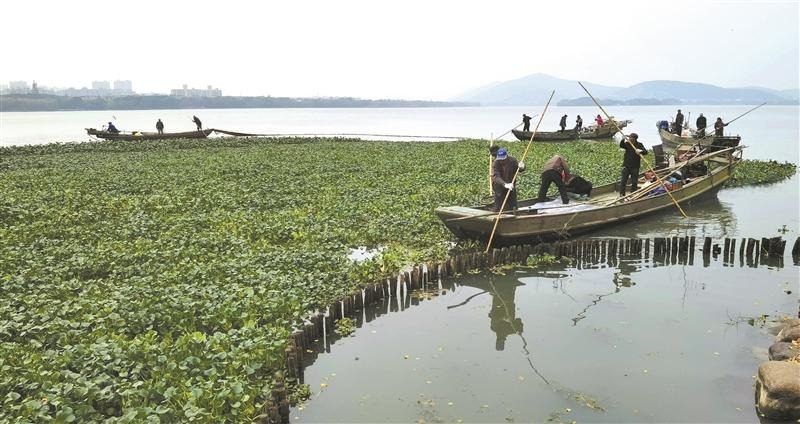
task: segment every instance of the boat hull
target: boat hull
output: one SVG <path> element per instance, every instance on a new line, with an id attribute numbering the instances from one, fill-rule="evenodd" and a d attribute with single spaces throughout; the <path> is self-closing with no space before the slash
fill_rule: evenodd
<path id="1" fill-rule="evenodd" d="M 109 140 L 152 140 L 175 139 L 191 139 L 206 138 L 214 129 L 207 129 L 200 131 L 195 131 L 176 133 L 165 133 L 161 134 L 149 132 L 121 133 L 112 133 L 105 131 L 88 128 L 87 130 L 87 134 L 98 138 Z"/>
<path id="2" fill-rule="evenodd" d="M 740 136 L 712 136 L 700 138 L 688 137 L 684 137 L 671 133 L 663 128 L 659 128 L 659 135 L 662 143 L 662 147 L 665 154 L 674 154 L 679 145 L 690 145 L 713 146 L 720 148 L 734 147 L 739 145 L 741 138 Z"/>
<path id="3" fill-rule="evenodd" d="M 625 120 L 621 121 L 617 121 L 617 126 L 606 124 L 598 129 L 590 127 L 584 129 L 584 131 L 579 132 L 573 129 L 563 131 L 543 132 L 536 132 L 534 142 L 558 142 L 599 139 L 606 139 L 611 138 L 617 131 L 617 127 L 621 129 L 626 127 L 630 120 Z M 516 129 L 511 131 L 519 141 L 530 141 L 532 135 L 532 131 L 521 131 Z"/>
<path id="4" fill-rule="evenodd" d="M 521 214 L 503 213 L 497 223 L 493 245 L 506 245 L 541 242 L 567 238 L 583 233 L 614 225 L 662 211 L 675 210 L 675 206 L 668 193 L 589 210 L 550 214 Z M 448 229 L 457 237 L 473 239 L 486 242 L 491 235 L 497 214 L 487 215 L 490 207 L 476 208 L 450 207 L 441 207 L 436 209 L 436 213 Z M 681 188 L 670 192 L 679 204 L 687 204 L 704 197 L 715 195 L 722 185 L 731 178 L 735 165 L 733 161 L 726 165 L 717 167 L 710 174 L 686 184 Z M 596 188 L 597 193 L 613 193 L 616 189 L 616 183 Z M 520 203 L 520 207 L 533 204 L 532 200 Z M 475 218 L 466 218 L 472 214 Z"/>

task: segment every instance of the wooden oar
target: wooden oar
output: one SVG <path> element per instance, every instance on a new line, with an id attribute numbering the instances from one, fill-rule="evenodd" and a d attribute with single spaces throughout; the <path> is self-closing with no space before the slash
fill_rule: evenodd
<path id="1" fill-rule="evenodd" d="M 533 141 L 544 116 L 554 95 L 555 90 L 553 90 L 537 123 L 522 157 L 521 162 L 524 162 Z M 516 189 L 516 187 L 512 187 L 512 189 L 507 191 L 500 209 L 497 215 L 485 252 L 488 253 L 491 248 L 492 241 L 501 215 L 510 195 L 512 190 Z M 510 183 L 513 186 L 519 173 L 519 166 L 517 169 Z"/>
<path id="2" fill-rule="evenodd" d="M 621 133 L 631 147 L 636 150 L 635 146 L 622 131 L 616 123 L 599 103 L 591 94 L 580 81 L 578 83 L 594 102 L 613 124 L 617 130 L 617 131 Z M 644 161 L 650 171 L 654 173 L 659 183 L 665 190 L 684 218 L 688 217 L 687 216 L 676 200 L 672 195 L 666 188 L 664 183 L 647 160 L 642 156 L 644 155 L 639 154 L 640 159 Z"/>

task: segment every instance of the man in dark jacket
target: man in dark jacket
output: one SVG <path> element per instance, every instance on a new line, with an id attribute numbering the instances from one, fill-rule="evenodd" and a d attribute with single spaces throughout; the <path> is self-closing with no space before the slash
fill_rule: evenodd
<path id="1" fill-rule="evenodd" d="M 680 136 L 682 131 L 684 120 L 684 115 L 682 114 L 680 109 L 678 109 L 677 114 L 675 118 L 675 134 L 679 135 Z"/>
<path id="2" fill-rule="evenodd" d="M 522 118 L 524 126 L 523 127 L 523 131 L 529 131 L 530 129 L 530 125 L 531 117 L 523 113 Z"/>
<path id="3" fill-rule="evenodd" d="M 561 128 L 560 132 L 564 132 L 567 124 L 566 122 L 567 120 L 567 116 L 566 114 L 561 117 L 561 119 L 559 125 Z"/>
<path id="4" fill-rule="evenodd" d="M 707 121 L 705 117 L 704 117 L 702 113 L 700 113 L 700 114 L 696 121 L 697 134 L 700 138 L 705 136 L 705 129 L 707 125 Z"/>
<path id="5" fill-rule="evenodd" d="M 202 131 L 202 123 L 200 120 L 197 116 L 193 116 L 192 122 L 196 123 L 197 131 Z"/>
<path id="6" fill-rule="evenodd" d="M 624 139 L 620 141 L 619 148 L 625 151 L 619 186 L 619 190 L 620 196 L 624 196 L 626 192 L 626 187 L 629 176 L 631 179 L 631 192 L 637 191 L 638 185 L 638 176 L 640 168 L 641 156 L 647 154 L 647 150 L 638 140 L 638 134 L 632 132 L 628 137 L 627 141 Z"/>
<path id="7" fill-rule="evenodd" d="M 512 181 L 518 170 L 522 173 L 525 168 L 525 164 L 510 156 L 505 148 L 499 148 L 495 160 L 492 166 L 492 179 L 494 195 L 494 211 L 499 212 L 507 193 L 510 192 L 506 206 L 509 209 L 517 209 L 517 195 L 516 188 Z"/>
<path id="8" fill-rule="evenodd" d="M 568 204 L 569 200 L 567 194 L 567 190 L 565 186 L 565 182 L 570 180 L 570 176 L 568 164 L 561 156 L 555 154 L 543 167 L 543 171 L 541 175 L 541 182 L 537 202 L 543 202 L 547 201 L 546 195 L 552 182 L 555 183 L 558 188 L 561 199 L 563 204 Z"/>
<path id="9" fill-rule="evenodd" d="M 161 119 L 158 119 L 156 124 L 156 128 L 159 135 L 163 134 L 164 126 L 163 121 L 162 123 Z"/>
<path id="10" fill-rule="evenodd" d="M 108 123 L 107 131 L 110 133 L 116 134 L 120 132 L 114 125 L 112 122 L 108 122 Z"/>

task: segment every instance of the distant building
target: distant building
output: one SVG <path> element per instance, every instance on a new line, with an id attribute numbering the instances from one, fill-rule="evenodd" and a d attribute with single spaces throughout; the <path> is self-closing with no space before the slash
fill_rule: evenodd
<path id="1" fill-rule="evenodd" d="M 27 81 L 10 81 L 9 84 L 8 94 L 26 94 L 30 93 L 30 88 Z"/>
<path id="2" fill-rule="evenodd" d="M 8 85 L 0 85 L 0 93 L 5 94 L 44 94 L 65 96 L 72 97 L 103 97 L 126 96 L 135 95 L 132 89 L 132 81 L 128 80 L 116 80 L 113 84 L 109 81 L 93 81 L 90 88 L 85 87 L 79 88 L 61 88 L 41 86 L 35 80 L 30 87 L 27 81 L 10 81 Z"/>
<path id="3" fill-rule="evenodd" d="M 108 81 L 93 81 L 91 85 L 93 90 L 111 90 L 111 83 Z"/>
<path id="4" fill-rule="evenodd" d="M 113 91 L 117 94 L 124 95 L 128 95 L 133 93 L 132 86 L 132 81 L 128 80 L 116 80 L 114 82 Z"/>
<path id="5" fill-rule="evenodd" d="M 222 93 L 220 89 L 215 89 L 209 84 L 206 89 L 200 89 L 190 88 L 185 84 L 179 89 L 172 89 L 170 93 L 171 96 L 180 97 L 221 97 Z"/>

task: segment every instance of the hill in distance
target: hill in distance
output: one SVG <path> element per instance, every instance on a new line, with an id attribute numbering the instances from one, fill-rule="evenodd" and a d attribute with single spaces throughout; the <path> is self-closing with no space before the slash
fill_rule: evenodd
<path id="1" fill-rule="evenodd" d="M 647 81 L 628 87 L 613 87 L 583 82 L 592 95 L 610 104 L 648 105 L 671 104 L 757 104 L 765 102 L 775 105 L 782 104 L 797 104 L 800 97 L 800 90 L 775 90 L 759 87 L 725 88 L 709 84 L 664 80 Z M 593 104 L 575 80 L 566 80 L 543 74 L 534 74 L 518 79 L 495 83 L 471 90 L 455 98 L 454 100 L 474 102 L 487 106 L 512 106 L 545 104 L 552 89 L 557 91 L 553 99 L 561 106 L 589 105 Z"/>

